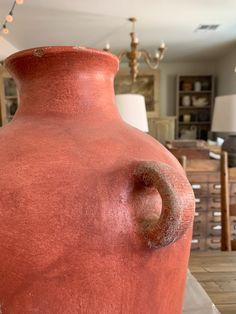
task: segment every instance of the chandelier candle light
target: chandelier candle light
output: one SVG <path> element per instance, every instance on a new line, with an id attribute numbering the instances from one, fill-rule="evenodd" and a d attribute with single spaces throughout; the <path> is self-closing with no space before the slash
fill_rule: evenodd
<path id="1" fill-rule="evenodd" d="M 148 51 L 144 50 L 139 50 L 138 48 L 139 44 L 139 40 L 135 31 L 135 24 L 137 20 L 134 16 L 128 19 L 133 25 L 132 27 L 132 31 L 130 34 L 131 38 L 130 51 L 125 50 L 121 52 L 118 56 L 120 60 L 124 57 L 128 58 L 129 63 L 131 78 L 132 76 L 132 81 L 135 82 L 137 78 L 139 71 L 138 69 L 139 65 L 139 60 L 142 58 L 148 65 L 151 69 L 157 69 L 161 60 L 163 59 L 166 48 L 165 43 L 163 42 L 153 57 L 151 55 Z M 109 51 L 110 49 L 110 45 L 108 42 L 103 50 L 105 51 Z"/>

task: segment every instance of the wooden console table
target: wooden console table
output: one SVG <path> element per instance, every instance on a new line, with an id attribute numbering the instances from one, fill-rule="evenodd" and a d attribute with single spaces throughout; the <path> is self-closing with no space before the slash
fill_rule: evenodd
<path id="1" fill-rule="evenodd" d="M 216 251 L 214 252 L 192 252 L 191 255 L 189 265 L 190 270 L 193 275 L 199 282 L 205 290 L 221 313 L 222 314 L 236 314 L 236 251 L 230 252 L 226 252 Z"/>

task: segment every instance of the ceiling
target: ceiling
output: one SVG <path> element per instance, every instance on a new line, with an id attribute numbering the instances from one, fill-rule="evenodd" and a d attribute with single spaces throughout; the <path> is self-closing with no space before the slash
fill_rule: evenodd
<path id="1" fill-rule="evenodd" d="M 138 18 L 136 29 L 140 42 L 140 47 L 155 52 L 155 48 L 164 40 L 168 48 L 164 61 L 192 60 L 210 60 L 219 58 L 236 43 L 236 0 L 200 0 L 196 1 L 190 0 L 121 0 L 117 1 L 111 0 L 39 0 L 25 0 L 24 4 L 15 8 L 13 24 L 9 25 L 10 32 L 0 43 L 0 58 L 6 57 L 11 52 L 32 47 L 52 45 L 77 45 L 90 47 L 103 48 L 109 40 L 112 51 L 116 53 L 123 49 L 128 49 L 130 41 L 129 33 L 132 27 L 126 18 L 134 15 Z M 14 0 L 0 0 L 0 17 L 3 22 Z M 221 24 L 216 31 L 194 31 L 201 24 Z"/>

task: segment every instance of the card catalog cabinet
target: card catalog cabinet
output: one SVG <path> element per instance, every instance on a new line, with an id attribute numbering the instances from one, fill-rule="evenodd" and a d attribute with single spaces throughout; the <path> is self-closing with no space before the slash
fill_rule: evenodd
<path id="1" fill-rule="evenodd" d="M 195 196 L 196 209 L 194 223 L 192 243 L 192 250 L 220 250 L 221 219 L 221 201 L 220 190 L 220 172 L 190 172 L 186 174 L 192 186 Z"/>
<path id="2" fill-rule="evenodd" d="M 187 176 L 192 186 L 195 196 L 196 209 L 194 221 L 192 244 L 192 250 L 199 250 L 203 251 L 208 250 L 221 250 L 221 198 L 220 173 L 219 171 L 189 172 L 187 170 Z M 230 181 L 230 202 L 236 203 L 236 181 L 234 182 Z M 231 229 L 232 235 L 236 240 L 236 219 L 231 221 Z"/>

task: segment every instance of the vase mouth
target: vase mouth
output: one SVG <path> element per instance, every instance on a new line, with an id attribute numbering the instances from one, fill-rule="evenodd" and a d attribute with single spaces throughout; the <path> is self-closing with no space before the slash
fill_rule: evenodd
<path id="1" fill-rule="evenodd" d="M 42 47 L 38 47 L 22 50 L 15 53 L 11 55 L 4 60 L 4 63 L 6 67 L 15 60 L 24 57 L 36 57 L 40 58 L 46 56 L 58 54 L 64 54 L 68 53 L 69 54 L 71 53 L 80 55 L 82 53 L 86 53 L 92 57 L 93 56 L 97 57 L 101 56 L 106 57 L 117 64 L 117 68 L 119 64 L 119 60 L 118 57 L 113 54 L 112 53 L 97 49 L 78 46 L 44 46 Z"/>

